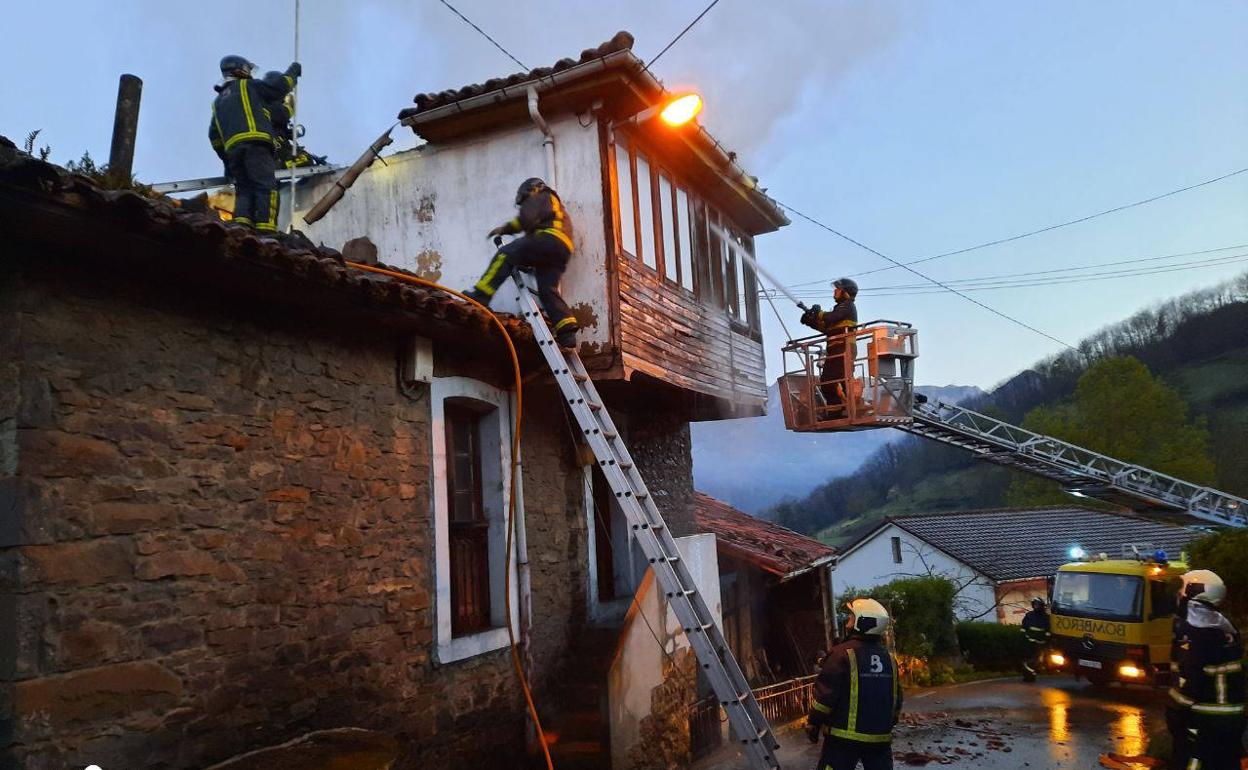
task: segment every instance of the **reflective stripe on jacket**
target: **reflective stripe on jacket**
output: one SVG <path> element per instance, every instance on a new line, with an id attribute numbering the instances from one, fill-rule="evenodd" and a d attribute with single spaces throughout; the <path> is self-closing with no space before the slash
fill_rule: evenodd
<path id="1" fill-rule="evenodd" d="M 1026 613 L 1022 621 L 1022 630 L 1028 641 L 1037 644 L 1043 644 L 1049 641 L 1050 635 L 1050 619 L 1046 611 L 1033 609 Z"/>
<path id="2" fill-rule="evenodd" d="M 281 101 L 294 85 L 295 79 L 292 75 L 284 75 L 279 78 L 260 80 L 249 78 L 233 79 L 218 88 L 218 94 L 212 105 L 212 119 L 209 129 L 209 139 L 215 151 L 222 156 L 240 142 L 264 142 L 272 146 L 275 142 L 270 108 L 273 103 Z"/>
<path id="3" fill-rule="evenodd" d="M 570 251 L 574 249 L 573 231 L 571 221 L 557 193 L 551 189 L 546 188 L 524 200 L 520 207 L 519 215 L 503 225 L 503 232 L 510 234 L 522 232 L 528 234 L 545 233 L 558 238 Z"/>
<path id="4" fill-rule="evenodd" d="M 811 321 L 803 321 L 806 325 L 832 337 L 841 335 L 847 330 L 856 326 L 858 322 L 856 306 L 853 300 L 846 299 L 836 303 L 831 311 L 819 311 Z"/>
<path id="5" fill-rule="evenodd" d="M 896 661 L 881 641 L 866 637 L 854 637 L 830 651 L 815 682 L 810 723 L 821 728 L 824 734 L 846 740 L 870 743 L 886 743 L 892 740 L 891 732 L 899 717 L 902 701 L 902 696 Z"/>
<path id="6" fill-rule="evenodd" d="M 1207 615 L 1215 615 L 1219 625 L 1196 625 L 1191 622 L 1192 608 L 1189 604 L 1176 627 L 1174 663 L 1178 674 L 1178 686 L 1170 689 L 1170 696 L 1176 704 L 1198 715 L 1240 717 L 1245 713 L 1246 687 L 1242 659 L 1245 652 L 1238 631 L 1220 614 L 1205 608 L 1196 607 Z"/>

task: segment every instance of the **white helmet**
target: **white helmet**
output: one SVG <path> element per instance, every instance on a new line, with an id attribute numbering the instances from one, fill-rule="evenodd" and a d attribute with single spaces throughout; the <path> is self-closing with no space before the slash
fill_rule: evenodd
<path id="1" fill-rule="evenodd" d="M 1190 571 L 1182 575 L 1183 596 L 1189 599 L 1196 599 L 1214 606 L 1220 605 L 1226 596 L 1226 587 L 1222 579 L 1215 573 L 1209 570 L 1201 569 Z"/>
<path id="2" fill-rule="evenodd" d="M 851 601 L 846 605 L 850 613 L 848 629 L 863 635 L 882 636 L 890 623 L 888 612 L 882 604 L 872 598 L 858 598 Z"/>

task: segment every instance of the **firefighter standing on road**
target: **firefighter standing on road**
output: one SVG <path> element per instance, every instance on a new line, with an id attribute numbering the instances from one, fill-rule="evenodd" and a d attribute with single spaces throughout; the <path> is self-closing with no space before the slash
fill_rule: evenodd
<path id="1" fill-rule="evenodd" d="M 488 306 L 500 286 L 516 268 L 532 269 L 536 278 L 539 300 L 552 325 L 559 347 L 566 351 L 575 349 L 578 324 L 570 309 L 558 292 L 558 284 L 571 256 L 573 245 L 571 221 L 557 193 L 538 178 L 529 178 L 518 187 L 515 203 L 519 208 L 518 216 L 491 230 L 486 237 L 521 233 L 525 235 L 501 247 L 479 281 L 465 294 Z"/>
<path id="2" fill-rule="evenodd" d="M 275 157 L 275 140 L 270 105 L 281 102 L 291 90 L 301 73 L 301 65 L 296 62 L 277 78 L 258 80 L 250 76 L 255 66 L 244 57 L 231 55 L 221 59 L 220 68 L 225 81 L 217 87 L 218 94 L 213 104 L 209 135 L 212 146 L 225 163 L 227 174 L 235 184 L 235 201 L 234 221 L 265 233 L 276 233 L 278 204 Z"/>
<path id="3" fill-rule="evenodd" d="M 821 384 L 819 388 L 826 406 L 830 408 L 829 418 L 836 418 L 846 403 L 850 376 L 849 367 L 855 354 L 853 343 L 844 335 L 857 325 L 858 319 L 855 303 L 858 287 L 852 279 L 842 278 L 834 282 L 834 309 L 824 312 L 818 304 L 811 307 L 800 318 L 801 323 L 827 335 L 825 359 L 820 372 Z"/>
<path id="4" fill-rule="evenodd" d="M 832 648 L 824 660 L 814 686 L 814 700 L 807 724 L 807 736 L 813 744 L 822 733 L 825 739 L 817 770 L 854 770 L 861 760 L 864 770 L 889 770 L 893 767 L 891 747 L 892 731 L 898 720 L 903 702 L 896 660 L 884 644 L 884 633 L 889 623 L 888 613 L 880 603 L 872 599 L 858 598 L 849 603 L 848 640 Z"/>
<path id="5" fill-rule="evenodd" d="M 1032 647 L 1031 655 L 1023 662 L 1024 673 L 1023 682 L 1035 682 L 1037 674 L 1043 666 L 1045 650 L 1050 638 L 1050 619 L 1044 600 L 1039 598 L 1034 598 L 1031 603 L 1032 609 L 1023 616 L 1021 628 L 1022 632 Z"/>
<path id="6" fill-rule="evenodd" d="M 1173 702 L 1167 709 L 1167 724 L 1173 740 L 1173 770 L 1239 770 L 1243 749 L 1242 737 L 1245 729 L 1245 678 L 1242 662 L 1244 650 L 1238 629 L 1215 608 L 1225 599 L 1226 588 L 1222 580 L 1210 570 L 1193 570 L 1182 576 L 1183 590 L 1175 620 L 1171 661 L 1178 678 L 1170 693 Z"/>

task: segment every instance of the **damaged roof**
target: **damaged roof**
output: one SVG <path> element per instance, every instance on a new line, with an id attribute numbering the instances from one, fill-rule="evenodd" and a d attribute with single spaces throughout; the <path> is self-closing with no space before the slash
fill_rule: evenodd
<path id="1" fill-rule="evenodd" d="M 1112 558 L 1121 558 L 1124 545 L 1146 546 L 1176 555 L 1205 532 L 1185 526 L 1146 518 L 1129 513 L 1070 506 L 1057 506 L 1026 509 L 997 509 L 925 513 L 892 517 L 840 553 L 842 559 L 892 523 L 994 581 L 1007 581 L 1051 576 L 1060 565 L 1068 562 L 1069 549 L 1076 544 L 1090 553 L 1106 553 Z"/>
<path id="2" fill-rule="evenodd" d="M 189 211 L 170 198 L 135 191 L 105 189 L 96 181 L 20 152 L 10 140 L 0 135 L 0 226 L 9 245 L 19 242 L 49 247 L 72 260 L 102 264 L 111 271 L 125 270 L 139 277 L 161 277 L 250 295 L 283 304 L 304 304 L 314 308 L 334 304 L 369 312 L 400 325 L 415 326 L 435 337 L 466 329 L 492 334 L 489 315 L 445 292 L 394 280 L 350 267 L 339 252 L 306 240 L 259 238 L 253 230 L 224 223 L 214 211 Z M 519 318 L 502 317 L 514 340 L 531 340 L 531 331 Z"/>
<path id="3" fill-rule="evenodd" d="M 413 106 L 399 112 L 400 120 L 432 144 L 531 119 L 526 104 L 530 88 L 540 95 L 542 112 L 568 110 L 580 114 L 593 111 L 601 113 L 607 121 L 623 121 L 672 95 L 632 51 L 634 37 L 624 30 L 599 46 L 583 50 L 577 59 L 565 58 L 552 65 L 439 92 L 416 94 Z M 696 120 L 683 127 L 654 129 L 641 126 L 632 129 L 645 134 L 656 144 L 671 148 L 679 141 L 685 151 L 671 154 L 689 156 L 682 170 L 708 188 L 718 204 L 733 211 L 737 224 L 756 234 L 773 231 L 790 223 L 782 208 L 759 187 L 757 178 L 750 175 L 736 162 L 736 153 L 727 150 Z"/>
<path id="4" fill-rule="evenodd" d="M 753 517 L 717 499 L 701 493 L 695 493 L 694 517 L 699 531 L 716 534 L 718 548 L 733 558 L 746 562 L 783 579 L 794 577 L 812 568 L 831 561 L 835 555 L 834 549 L 818 541 L 771 522 Z"/>

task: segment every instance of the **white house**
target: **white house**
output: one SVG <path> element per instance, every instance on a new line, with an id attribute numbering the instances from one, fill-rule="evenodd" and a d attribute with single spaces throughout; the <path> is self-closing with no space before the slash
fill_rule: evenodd
<path id="1" fill-rule="evenodd" d="M 889 517 L 844 548 L 838 558 L 836 579 L 840 593 L 850 588 L 868 589 L 905 577 L 933 575 L 949 578 L 960 587 L 955 609 L 958 619 L 1019 623 L 1034 597 L 1047 598 L 1048 580 L 1067 559 L 1070 547 L 1077 545 L 1092 553 L 1103 552 L 1117 556 L 1133 545 L 1141 550 L 1161 549 L 1176 554 L 1202 532 L 1185 526 L 1142 518 L 1129 513 L 1060 506 L 1025 509 L 1003 509 L 926 513 Z"/>

